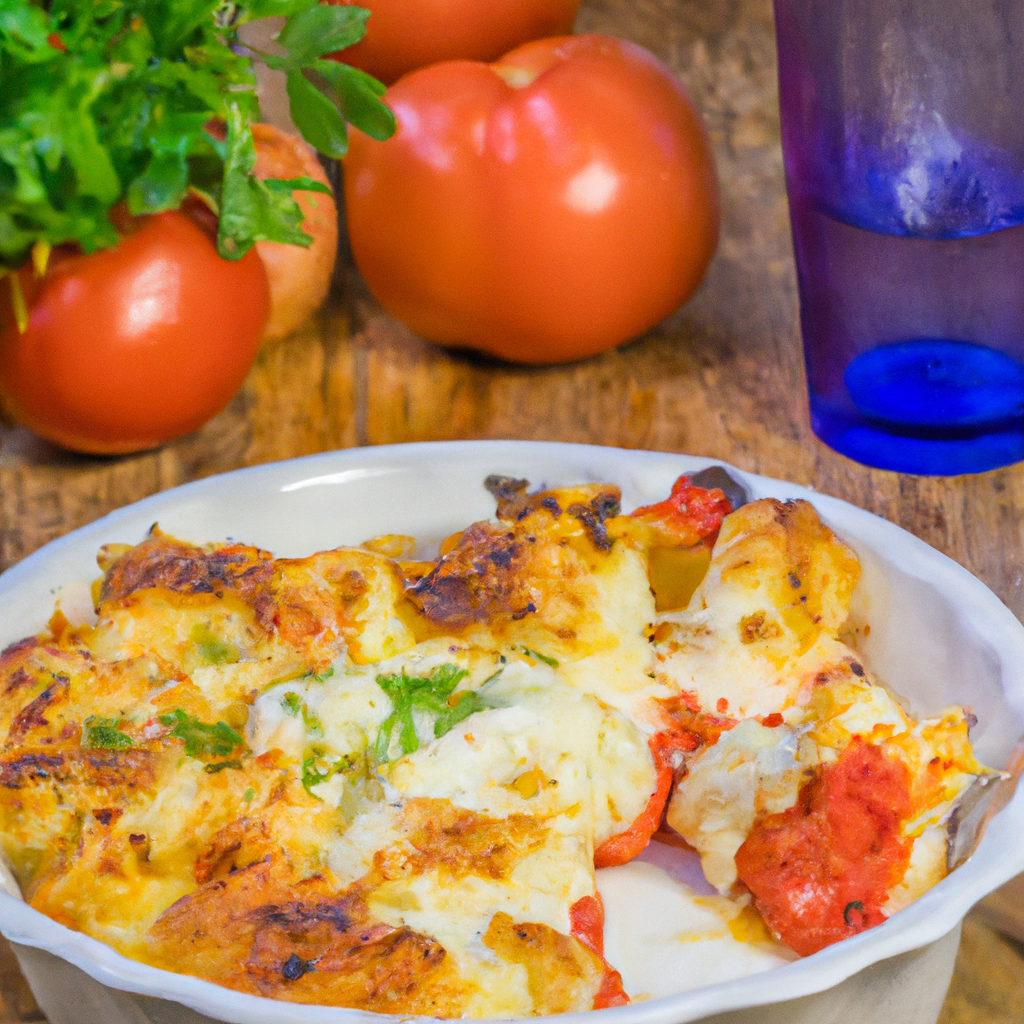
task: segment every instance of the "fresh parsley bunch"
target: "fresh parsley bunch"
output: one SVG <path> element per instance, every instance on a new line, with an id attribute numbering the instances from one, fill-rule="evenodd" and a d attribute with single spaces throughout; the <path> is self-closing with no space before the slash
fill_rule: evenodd
<path id="1" fill-rule="evenodd" d="M 323 57 L 361 39 L 369 12 L 353 6 L 323 6 L 311 0 L 0 0 L 0 270 L 24 265 L 34 247 L 76 242 L 86 253 L 114 244 L 118 236 L 108 214 L 120 202 L 134 215 L 176 209 L 191 189 L 201 194 L 219 216 L 218 248 L 223 258 L 239 259 L 259 240 L 309 245 L 293 190 L 326 188 L 312 179 L 258 181 L 252 173 L 256 158 L 250 126 L 259 116 L 250 52 L 239 42 L 238 29 L 244 22 L 270 16 L 286 17 L 279 39 L 286 56 L 259 55 L 272 67 L 286 72 L 292 117 L 305 138 L 325 156 L 340 157 L 347 149 L 347 121 L 378 140 L 389 137 L 396 127 L 392 113 L 380 100 L 385 87 L 365 73 Z M 225 128 L 211 135 L 209 122 L 220 122 Z"/>

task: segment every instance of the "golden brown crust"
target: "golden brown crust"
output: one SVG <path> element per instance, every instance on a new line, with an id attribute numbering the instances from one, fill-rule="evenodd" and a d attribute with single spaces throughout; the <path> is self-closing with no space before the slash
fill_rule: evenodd
<path id="1" fill-rule="evenodd" d="M 613 548 L 605 524 L 606 518 L 618 512 L 619 490 L 596 485 L 527 495 L 525 481 L 489 477 L 492 491 L 499 496 L 499 524 L 476 523 L 449 542 L 450 546 L 429 573 L 408 580 L 408 594 L 430 624 L 439 630 L 463 633 L 483 623 L 494 637 L 517 630 L 518 624 L 527 619 L 562 640 L 573 641 L 578 636 L 581 617 L 592 594 L 587 581 L 593 569 Z"/>
<path id="2" fill-rule="evenodd" d="M 523 966 L 527 973 L 529 990 L 537 1015 L 567 1012 L 577 1008 L 598 990 L 604 977 L 605 967 L 603 960 L 574 937 L 562 934 L 543 924 L 517 923 L 505 912 L 495 914 L 482 941 L 502 959 Z"/>
<path id="3" fill-rule="evenodd" d="M 477 523 L 462 534 L 453 550 L 444 556 L 430 573 L 410 587 L 410 595 L 431 622 L 448 627 L 457 628 L 506 616 L 521 618 L 536 611 L 526 571 L 528 537 L 517 536 L 517 531 Z"/>
<path id="4" fill-rule="evenodd" d="M 722 583 L 763 591 L 766 610 L 789 609 L 810 627 L 832 632 L 840 628 L 847 616 L 850 598 L 859 577 L 859 563 L 854 553 L 822 522 L 813 506 L 805 500 L 783 501 L 764 499 L 749 504 L 723 521 L 714 555 Z M 752 633 L 748 629 L 745 642 L 782 635 L 771 629 L 771 619 L 765 618 Z"/>
<path id="5" fill-rule="evenodd" d="M 397 908 L 410 883 L 435 896 L 466 881 L 482 896 L 478 936 L 509 892 L 530 894 L 534 881 L 517 879 L 517 868 L 529 858 L 534 872 L 549 848 L 565 861 L 554 891 L 585 889 L 591 872 L 584 819 L 572 838 L 528 813 L 489 818 L 442 799 L 408 797 L 392 808 L 382 803 L 373 759 L 374 719 L 364 726 L 368 751 L 339 771 L 333 797 L 314 779 L 340 761 L 323 760 L 338 718 L 313 727 L 303 701 L 341 684 L 346 672 L 409 650 L 418 642 L 479 627 L 533 661 L 556 643 L 583 655 L 606 644 L 611 630 L 595 609 L 596 574 L 629 545 L 610 540 L 603 523 L 619 498 L 610 488 L 586 487 L 508 498 L 500 525 L 478 524 L 457 537 L 420 586 L 403 580 L 399 564 L 377 550 L 346 548 L 280 561 L 246 544 L 196 546 L 154 531 L 139 545 L 104 549 L 96 625 L 73 627 L 56 613 L 49 633 L 11 646 L 0 655 L 0 852 L 10 860 L 32 906 L 145 962 L 272 998 L 383 1011 L 459 1017 L 486 1003 L 483 979 L 517 979 L 508 1007 L 524 1013 L 588 1007 L 601 984 L 603 966 L 554 928 L 530 923 L 528 944 L 494 925 L 499 958 L 447 950 L 430 925 L 433 904 L 416 920 Z M 240 740 L 267 697 L 283 723 L 280 737 L 253 752 Z M 369 825 L 365 849 L 348 837 L 354 820 L 371 804 L 382 820 Z M 540 641 L 519 636 L 524 617 L 537 624 Z M 528 993 L 518 966 L 533 955 Z M 537 905 L 558 918 L 546 894 Z M 465 641 L 448 648 L 463 658 Z"/>
<path id="6" fill-rule="evenodd" d="M 365 575 L 360 571 L 358 559 L 347 557 L 343 552 L 325 552 L 302 560 L 277 560 L 274 565 L 273 586 L 275 601 L 275 623 L 283 641 L 297 648 L 307 650 L 312 663 L 329 662 L 340 653 L 347 637 L 354 637 L 357 632 L 354 611 L 370 589 Z"/>
<path id="7" fill-rule="evenodd" d="M 264 859 L 212 881 L 170 907 L 151 928 L 147 960 L 239 990 L 302 1003 L 325 1003 L 363 1009 L 399 1012 L 431 1012 L 446 988 L 455 979 L 442 945 L 407 928 L 395 928 L 371 918 L 360 886 L 338 895 L 318 876 L 296 883 L 279 857 L 269 853 Z"/>
<path id="8" fill-rule="evenodd" d="M 130 549 L 112 562 L 104 575 L 100 592 L 100 605 L 122 601 L 138 590 L 160 588 L 179 594 L 215 594 L 221 597 L 225 591 L 232 591 L 248 604 L 254 605 L 268 585 L 272 570 L 272 559 L 268 553 L 246 545 L 224 545 L 208 549 L 180 542 L 159 532 L 156 528 L 146 540 Z"/>
<path id="9" fill-rule="evenodd" d="M 453 879 L 471 874 L 494 879 L 504 879 L 526 853 L 543 845 L 547 830 L 537 819 L 524 815 L 513 815 L 497 820 L 457 807 L 445 800 L 419 798 L 410 800 L 403 807 L 403 824 L 407 830 L 405 838 L 411 848 L 381 850 L 375 858 L 372 882 L 389 881 L 407 874 L 437 870 Z"/>
<path id="10" fill-rule="evenodd" d="M 144 790 L 152 787 L 156 779 L 155 756 L 151 751 L 138 749 L 124 750 L 55 750 L 51 748 L 21 748 L 16 756 L 0 758 L 0 785 L 8 789 L 23 789 L 55 782 L 67 787 L 79 787 L 90 790 L 104 790 L 104 799 L 110 799 L 129 790 Z"/>

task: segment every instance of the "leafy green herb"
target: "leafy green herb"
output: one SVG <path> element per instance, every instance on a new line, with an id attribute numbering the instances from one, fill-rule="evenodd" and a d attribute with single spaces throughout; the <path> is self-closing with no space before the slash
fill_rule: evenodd
<path id="1" fill-rule="evenodd" d="M 308 734 L 312 736 L 319 737 L 323 737 L 323 727 L 319 718 L 309 710 L 307 706 L 303 703 L 302 708 L 302 713 L 303 723 Z"/>
<path id="2" fill-rule="evenodd" d="M 388 762 L 393 739 L 396 733 L 402 756 L 414 752 L 420 745 L 415 722 L 415 713 L 431 717 L 435 739 L 443 735 L 470 715 L 489 707 L 476 691 L 465 691 L 453 696 L 453 692 L 458 684 L 468 673 L 454 664 L 445 664 L 435 669 L 427 676 L 409 676 L 403 671 L 397 674 L 376 676 L 376 681 L 391 700 L 392 712 L 381 725 L 375 745 L 375 757 L 379 763 Z"/>
<path id="3" fill-rule="evenodd" d="M 524 654 L 543 662 L 552 667 L 558 667 L 559 663 L 556 659 L 545 655 L 535 650 L 525 646 L 521 647 L 521 649 Z"/>
<path id="4" fill-rule="evenodd" d="M 330 769 L 320 770 L 317 766 L 317 759 L 314 757 L 308 757 L 302 763 L 302 767 L 301 782 L 308 794 L 316 799 L 323 799 L 312 793 L 312 788 L 328 780 L 331 776 Z"/>
<path id="5" fill-rule="evenodd" d="M 179 708 L 171 713 L 160 716 L 159 721 L 166 726 L 173 726 L 169 735 L 183 741 L 186 755 L 201 760 L 226 757 L 243 745 L 243 738 L 222 721 L 212 724 L 203 723 Z"/>
<path id="6" fill-rule="evenodd" d="M 90 716 L 84 721 L 81 747 L 95 749 L 125 749 L 136 745 L 131 737 L 119 730 L 120 719 L 107 719 Z M 2 6 L 0 6 L 0 16 L 2 16 Z"/>
<path id="7" fill-rule="evenodd" d="M 317 736 L 323 736 L 323 725 L 317 716 L 308 710 L 308 706 L 302 700 L 298 693 L 289 690 L 285 695 L 281 702 L 284 711 L 292 717 L 302 717 L 303 723 L 308 733 Z"/>
<path id="8" fill-rule="evenodd" d="M 304 678 L 308 678 L 317 683 L 322 683 L 334 675 L 334 666 L 330 666 L 322 673 L 309 672 Z"/>
<path id="9" fill-rule="evenodd" d="M 236 104 L 232 104 L 227 115 L 227 132 L 223 190 L 219 213 L 218 252 L 228 260 L 242 255 L 258 241 L 272 241 L 308 246 L 312 239 L 301 230 L 302 213 L 290 192 L 271 187 L 253 176 L 256 158 L 251 128 Z"/>
<path id="10" fill-rule="evenodd" d="M 254 787 L 248 787 L 243 796 L 243 802 L 250 803 L 255 797 L 256 793 Z"/>
<path id="11" fill-rule="evenodd" d="M 255 154 L 249 125 L 259 119 L 251 52 L 239 40 L 241 25 L 270 15 L 287 19 L 278 39 L 286 54 L 258 56 L 285 72 L 293 119 L 309 142 L 329 157 L 345 154 L 348 122 L 379 139 L 393 134 L 394 114 L 381 102 L 384 86 L 362 73 L 324 57 L 361 39 L 370 12 L 354 6 L 321 5 L 317 0 L 0 0 L 0 268 L 21 267 L 34 245 L 78 244 L 87 253 L 116 243 L 117 235 L 108 214 L 120 202 L 134 215 L 175 209 L 192 190 L 207 198 L 220 217 L 218 248 L 224 258 L 239 259 L 259 239 L 309 245 L 293 191 L 324 189 L 308 179 L 258 182 L 252 175 Z"/>
<path id="12" fill-rule="evenodd" d="M 268 179 L 264 182 L 271 191 L 276 192 L 311 191 L 333 196 L 333 192 L 330 187 L 315 179 L 307 177 L 300 177 L 291 179 Z M 333 668 L 328 670 L 329 675 L 333 672 Z"/>
<path id="13" fill-rule="evenodd" d="M 207 763 L 204 767 L 204 772 L 212 774 L 216 774 L 225 769 L 242 769 L 242 762 L 238 760 L 229 760 L 227 761 L 215 762 Z"/>
<path id="14" fill-rule="evenodd" d="M 350 758 L 346 756 L 333 762 L 327 762 L 320 755 L 314 754 L 304 759 L 302 763 L 301 782 L 307 793 L 315 799 L 322 800 L 322 798 L 313 793 L 312 789 L 338 774 L 342 774 L 352 771 L 354 766 Z"/>

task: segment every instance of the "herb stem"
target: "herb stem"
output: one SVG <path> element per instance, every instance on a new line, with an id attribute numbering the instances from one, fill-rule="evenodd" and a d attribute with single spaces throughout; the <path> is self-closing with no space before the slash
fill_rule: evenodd
<path id="1" fill-rule="evenodd" d="M 28 311 L 19 277 L 17 272 L 8 274 L 9 285 L 11 292 L 11 302 L 19 334 L 24 334 L 28 327 Z"/>

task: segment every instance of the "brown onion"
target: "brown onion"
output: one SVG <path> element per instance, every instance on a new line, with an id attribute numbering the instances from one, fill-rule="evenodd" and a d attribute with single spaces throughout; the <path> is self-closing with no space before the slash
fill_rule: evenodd
<path id="1" fill-rule="evenodd" d="M 329 289 L 337 251 L 338 229 L 336 204 L 333 197 L 318 192 L 296 191 L 295 197 L 305 217 L 301 228 L 314 239 L 308 248 L 290 244 L 261 241 L 255 246 L 265 266 L 270 288 L 270 315 L 263 336 L 264 342 L 283 337 L 297 328 L 323 303 Z M 292 179 L 306 176 L 328 185 L 329 181 L 312 147 L 298 136 L 291 135 L 269 124 L 254 124 L 252 128 L 257 157 L 255 172 L 258 178 Z"/>

